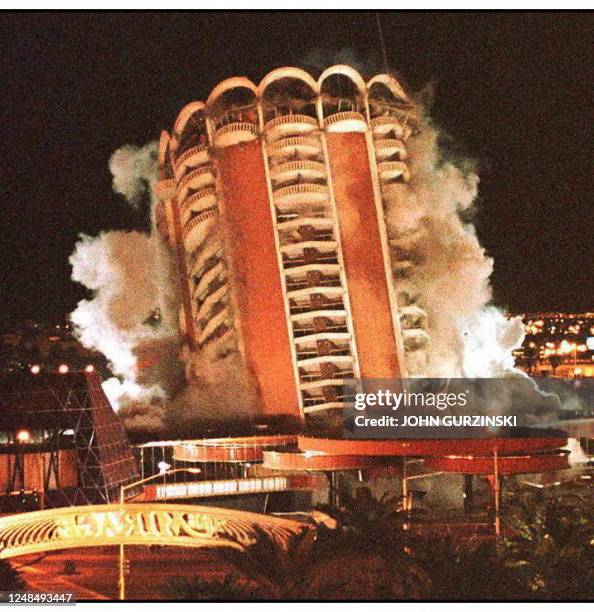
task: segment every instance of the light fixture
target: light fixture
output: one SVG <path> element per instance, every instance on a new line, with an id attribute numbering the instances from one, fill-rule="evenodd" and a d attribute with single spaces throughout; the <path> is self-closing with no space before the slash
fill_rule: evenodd
<path id="1" fill-rule="evenodd" d="M 95 371 L 95 368 L 93 364 L 89 364 L 85 366 L 84 370 L 85 372 L 90 373 Z"/>
<path id="2" fill-rule="evenodd" d="M 171 467 L 171 465 L 164 461 L 160 461 L 157 466 L 159 469 L 159 473 L 162 474 L 168 471 Z"/>
<path id="3" fill-rule="evenodd" d="M 41 370 L 41 366 L 39 364 L 35 364 L 31 366 L 30 371 L 31 373 L 35 375 L 39 374 Z"/>
<path id="4" fill-rule="evenodd" d="M 31 435 L 30 431 L 23 429 L 24 430 L 19 430 L 16 434 L 16 438 L 19 443 L 25 443 L 30 441 Z"/>
<path id="5" fill-rule="evenodd" d="M 61 374 L 65 374 L 69 372 L 69 366 L 66 364 L 61 364 L 58 369 L 58 372 Z"/>

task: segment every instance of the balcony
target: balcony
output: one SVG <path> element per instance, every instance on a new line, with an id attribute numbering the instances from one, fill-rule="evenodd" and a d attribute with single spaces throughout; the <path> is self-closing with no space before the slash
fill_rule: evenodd
<path id="1" fill-rule="evenodd" d="M 327 132 L 340 133 L 354 132 L 365 133 L 368 128 L 365 117 L 360 113 L 353 111 L 348 111 L 344 112 L 338 112 L 324 119 L 324 126 Z"/>
<path id="2" fill-rule="evenodd" d="M 426 312 L 417 306 L 413 305 L 410 305 L 399 308 L 399 316 L 402 329 L 414 329 L 423 328 L 426 323 L 427 317 Z"/>
<path id="3" fill-rule="evenodd" d="M 332 295 L 333 296 L 341 296 L 344 292 L 340 285 L 336 287 L 323 286 L 309 287 L 292 291 L 287 292 L 287 297 L 295 299 L 306 298 L 313 294 L 322 294 L 326 296 Z"/>
<path id="4" fill-rule="evenodd" d="M 216 192 L 213 187 L 208 187 L 190 195 L 191 196 L 184 200 L 180 207 L 180 212 L 183 224 L 187 223 L 190 217 L 192 212 L 201 213 L 212 208 L 217 208 L 217 201 Z"/>
<path id="5" fill-rule="evenodd" d="M 196 312 L 196 320 L 201 320 L 208 319 L 210 312 L 218 302 L 220 302 L 225 299 L 228 293 L 228 285 L 227 283 L 206 297 Z"/>
<path id="6" fill-rule="evenodd" d="M 299 385 L 300 390 L 303 391 L 316 390 L 325 387 L 341 387 L 345 384 L 342 378 L 327 378 L 323 379 L 312 380 L 305 382 L 300 382 Z"/>
<path id="7" fill-rule="evenodd" d="M 351 339 L 350 333 L 342 332 L 320 332 L 322 333 L 313 334 L 309 337 L 294 338 L 295 345 L 299 347 L 299 350 L 305 350 L 316 349 L 318 342 L 327 341 L 333 342 L 331 341 L 341 342 L 341 345 L 332 345 L 347 349 L 348 347 L 348 343 Z M 334 312 L 327 316 L 337 316 L 337 313 Z M 329 353 L 323 356 L 331 355 Z M 323 355 L 318 355 L 319 357 Z"/>
<path id="8" fill-rule="evenodd" d="M 197 248 L 201 246 L 204 241 L 207 237 L 218 217 L 218 210 L 211 209 L 202 213 L 193 219 L 184 227 L 183 236 L 184 247 L 188 253 L 193 253 Z"/>
<path id="9" fill-rule="evenodd" d="M 304 413 L 309 414 L 315 412 L 326 410 L 337 409 L 345 409 L 345 402 L 327 402 L 325 403 L 315 404 L 309 405 L 305 405 L 303 409 Z"/>
<path id="10" fill-rule="evenodd" d="M 309 321 L 314 317 L 338 317 L 336 316 L 346 317 L 346 312 L 342 303 L 339 303 L 335 305 L 331 304 L 327 304 L 319 308 L 313 307 L 292 307 L 291 310 L 298 308 L 308 308 L 303 312 L 298 312 L 290 315 L 290 320 L 295 323 L 301 323 Z"/>
<path id="11" fill-rule="evenodd" d="M 402 124 L 397 117 L 386 115 L 372 119 L 370 123 L 374 137 L 382 137 L 391 133 L 395 139 L 402 139 L 404 135 L 404 130 Z"/>
<path id="12" fill-rule="evenodd" d="M 314 272 L 318 271 L 327 274 L 334 274 L 338 275 L 340 272 L 340 266 L 337 264 L 307 264 L 297 268 L 293 268 L 289 270 L 284 270 L 285 275 L 289 278 L 293 278 L 297 277 L 301 275 L 305 275 L 310 271 Z"/>
<path id="13" fill-rule="evenodd" d="M 271 159 L 300 157 L 309 158 L 322 155 L 322 146 L 319 140 L 314 137 L 293 137 L 291 138 L 286 138 L 272 144 L 268 145 L 267 149 L 268 155 Z"/>
<path id="14" fill-rule="evenodd" d="M 274 142 L 282 138 L 293 136 L 297 136 L 311 132 L 319 128 L 319 124 L 317 119 L 306 115 L 296 114 L 292 114 L 276 118 L 266 123 L 264 130 L 267 138 L 269 142 Z"/>
<path id="15" fill-rule="evenodd" d="M 406 329 L 402 331 L 403 341 L 405 349 L 409 351 L 422 349 L 430 343 L 430 337 L 423 329 Z"/>
<path id="16" fill-rule="evenodd" d="M 213 237 L 207 240 L 202 251 L 198 254 L 190 265 L 190 276 L 198 279 L 219 262 L 223 257 L 223 250 L 221 240 Z"/>
<path id="17" fill-rule="evenodd" d="M 326 175 L 326 169 L 324 164 L 314 161 L 305 160 L 301 161 L 291 161 L 270 167 L 270 175 L 272 180 L 276 183 L 285 183 L 302 179 L 308 181 L 312 181 L 324 179 Z"/>
<path id="18" fill-rule="evenodd" d="M 333 226 L 333 219 L 325 217 L 304 217 L 302 216 L 286 221 L 277 224 L 277 229 L 281 232 L 289 232 L 294 231 L 306 226 L 310 226 L 317 230 L 331 230 Z"/>
<path id="19" fill-rule="evenodd" d="M 330 364 L 337 367 L 337 372 L 352 370 L 354 359 L 353 355 L 348 355 L 344 356 L 322 356 L 314 357 L 310 359 L 302 360 L 299 362 L 300 370 L 304 372 L 308 372 L 308 368 L 315 368 L 319 371 L 321 364 Z"/>
<path id="20" fill-rule="evenodd" d="M 397 156 L 399 160 L 403 160 L 407 158 L 407 153 L 404 144 L 401 140 L 392 138 L 385 139 L 383 138 L 379 138 L 374 141 L 376 159 L 380 162 L 385 160 L 390 157 Z"/>
<path id="21" fill-rule="evenodd" d="M 303 241 L 295 243 L 284 245 L 280 247 L 281 254 L 282 253 L 290 258 L 299 257 L 303 255 L 305 249 L 315 249 L 319 254 L 331 252 L 335 251 L 337 247 L 337 243 L 334 241 Z"/>
<path id="22" fill-rule="evenodd" d="M 248 122 L 233 122 L 216 129 L 213 140 L 216 147 L 222 148 L 242 143 L 251 141 L 257 138 L 258 134 L 258 130 L 256 125 Z"/>
<path id="23" fill-rule="evenodd" d="M 345 319 L 339 317 L 333 320 L 328 318 L 324 319 L 328 322 L 323 330 L 316 328 L 316 323 L 315 319 L 313 320 L 304 321 L 293 324 L 293 338 L 304 338 L 313 336 L 317 334 L 326 333 L 348 333 L 348 327 Z"/>
<path id="24" fill-rule="evenodd" d="M 154 188 L 156 196 L 161 200 L 167 200 L 172 198 L 175 194 L 176 187 L 176 183 L 175 179 L 165 179 L 156 183 Z"/>
<path id="25" fill-rule="evenodd" d="M 381 190 L 383 198 L 389 201 L 402 197 L 403 189 L 410 178 L 408 173 L 402 176 L 398 182 L 386 183 L 381 185 Z"/>
<path id="26" fill-rule="evenodd" d="M 215 339 L 212 337 L 221 337 L 232 328 L 228 313 L 226 307 L 211 319 L 200 334 L 198 338 L 198 343 L 202 345 L 209 341 Z"/>
<path id="27" fill-rule="evenodd" d="M 315 360 L 329 358 L 333 359 L 345 357 L 352 358 L 349 343 L 352 340 L 350 334 L 345 332 L 326 332 L 300 337 L 294 339 L 296 354 L 299 365 L 311 363 Z M 321 349 L 318 346 L 325 344 Z"/>
<path id="28" fill-rule="evenodd" d="M 276 205 L 285 209 L 293 205 L 315 204 L 326 203 L 329 198 L 329 191 L 327 186 L 323 185 L 319 185 L 312 183 L 304 183 L 278 189 L 274 191 L 273 198 Z"/>
<path id="29" fill-rule="evenodd" d="M 194 190 L 201 189 L 207 186 L 214 184 L 215 179 L 212 166 L 208 165 L 192 171 L 181 179 L 178 184 L 177 193 L 179 202 L 184 200 L 190 190 Z"/>
<path id="30" fill-rule="evenodd" d="M 318 292 L 332 287 L 332 289 L 342 287 L 341 281 L 338 276 L 330 276 L 318 275 L 313 281 L 306 276 L 302 276 L 299 278 L 289 278 L 286 283 L 287 292 L 290 293 L 299 291 L 310 288 L 316 288 Z"/>
<path id="31" fill-rule="evenodd" d="M 408 182 L 410 175 L 407 165 L 401 161 L 386 161 L 378 164 L 378 171 L 381 181 L 393 181 L 400 178 L 403 182 Z"/>
<path id="32" fill-rule="evenodd" d="M 193 291 L 193 297 L 197 299 L 207 290 L 212 282 L 220 276 L 224 275 L 226 270 L 223 262 L 219 260 L 209 269 L 200 276 L 198 283 Z"/>
<path id="33" fill-rule="evenodd" d="M 182 177 L 187 170 L 208 163 L 209 161 L 208 145 L 198 145 L 187 150 L 176 159 L 174 165 L 174 169 L 175 175 L 178 180 Z"/>
<path id="34" fill-rule="evenodd" d="M 409 260 L 402 260 L 400 261 L 396 261 L 392 263 L 396 279 L 409 278 L 412 273 L 414 268 L 414 264 Z"/>

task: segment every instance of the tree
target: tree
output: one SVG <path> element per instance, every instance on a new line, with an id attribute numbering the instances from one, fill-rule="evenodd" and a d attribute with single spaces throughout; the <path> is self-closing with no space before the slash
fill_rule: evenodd
<path id="1" fill-rule="evenodd" d="M 241 579 L 236 573 L 227 575 L 223 580 L 206 580 L 200 577 L 189 579 L 185 577 L 174 577 L 167 580 L 163 586 L 163 593 L 168 599 L 196 601 L 206 600 L 219 601 L 237 601 L 262 598 L 256 587 Z"/>
<path id="2" fill-rule="evenodd" d="M 7 560 L 0 560 L 0 591 L 16 591 L 23 590 L 24 587 L 24 583 L 19 574 Z"/>
<path id="3" fill-rule="evenodd" d="M 502 542 L 501 556 L 506 566 L 514 569 L 524 585 L 527 597 L 546 600 L 585 599 L 594 599 L 594 511 L 589 500 L 578 495 L 571 495 L 560 498 L 539 499 L 533 494 L 520 495 L 513 503 L 507 522 L 513 533 Z"/>
<path id="4" fill-rule="evenodd" d="M 555 374 L 557 369 L 561 363 L 562 359 L 561 355 L 557 354 L 558 353 L 554 353 L 550 355 L 549 354 L 548 360 L 551 366 L 553 377 Z"/>

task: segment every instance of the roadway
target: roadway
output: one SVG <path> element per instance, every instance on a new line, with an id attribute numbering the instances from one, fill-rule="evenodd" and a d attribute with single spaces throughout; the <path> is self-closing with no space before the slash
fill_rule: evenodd
<path id="1" fill-rule="evenodd" d="M 73 549 L 19 557 L 11 560 L 14 567 L 19 571 L 29 590 L 39 592 L 56 592 L 73 591 L 79 600 L 112 600 L 118 598 L 118 567 L 119 547 L 95 547 L 83 549 Z M 190 578 L 198 575 L 203 579 L 221 579 L 233 569 L 220 559 L 214 549 L 205 549 L 170 547 L 162 547 L 153 550 L 145 546 L 127 546 L 125 550 L 130 567 L 127 577 L 127 600 L 171 599 L 171 595 L 162 589 L 168 578 L 182 576 Z M 76 570 L 74 574 L 64 574 L 66 561 L 74 562 Z"/>

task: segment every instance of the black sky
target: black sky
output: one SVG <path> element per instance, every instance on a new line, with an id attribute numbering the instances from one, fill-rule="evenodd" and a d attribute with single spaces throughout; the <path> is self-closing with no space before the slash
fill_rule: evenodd
<path id="1" fill-rule="evenodd" d="M 161 128 L 169 128 L 184 103 L 205 97 L 220 80 L 240 73 L 257 81 L 271 69 L 287 64 L 315 69 L 339 61 L 357 61 L 363 70 L 382 69 L 374 13 L 347 12 L 185 13 L 3 13 L 0 17 L 0 218 L 2 224 L 0 318 L 5 327 L 27 318 L 54 320 L 71 311 L 85 292 L 71 282 L 68 260 L 80 231 L 93 235 L 104 229 L 142 226 L 142 215 L 132 212 L 119 196 L 112 194 L 108 160 L 114 150 L 126 143 L 143 144 L 158 137 Z M 434 118 L 453 136 L 459 149 L 478 160 L 481 179 L 477 224 L 481 241 L 495 260 L 494 286 L 496 303 L 514 310 L 593 310 L 593 219 L 591 199 L 593 13 L 432 13 L 396 11 L 381 13 L 390 63 L 414 91 L 431 81 L 435 82 Z"/>

